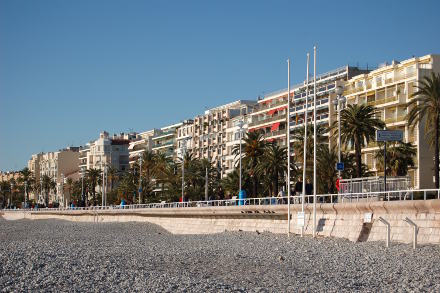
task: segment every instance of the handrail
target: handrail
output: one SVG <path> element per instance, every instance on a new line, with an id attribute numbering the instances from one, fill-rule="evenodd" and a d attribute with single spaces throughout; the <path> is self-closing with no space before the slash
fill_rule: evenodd
<path id="1" fill-rule="evenodd" d="M 287 204 L 287 196 L 281 197 L 268 197 L 256 198 L 236 199 L 197 201 L 151 203 L 147 204 L 120 205 L 112 206 L 100 206 L 57 208 L 15 209 L 2 209 L 5 211 L 21 211 L 25 210 L 36 211 L 55 211 L 78 210 L 103 210 L 126 209 L 130 210 L 137 209 L 163 208 L 216 207 L 224 206 L 261 205 L 283 205 Z M 399 201 L 414 200 L 414 192 L 423 193 L 423 200 L 427 200 L 427 193 L 432 192 L 436 193 L 436 198 L 440 200 L 440 189 L 421 189 L 419 190 L 410 189 L 406 190 L 382 191 L 369 192 L 336 194 L 317 194 L 316 197 L 319 202 L 327 202 L 334 203 L 339 202 L 374 201 L 385 200 L 390 201 L 391 199 Z M 302 195 L 291 196 L 291 202 L 295 204 L 301 204 L 302 199 Z M 314 195 L 304 195 L 305 203 L 312 203 Z"/>

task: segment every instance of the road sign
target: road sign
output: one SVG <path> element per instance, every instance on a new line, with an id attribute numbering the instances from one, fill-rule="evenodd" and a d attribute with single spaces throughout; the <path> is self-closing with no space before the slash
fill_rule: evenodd
<path id="1" fill-rule="evenodd" d="M 139 188 L 138 192 L 139 190 L 140 194 L 142 192 L 142 188 Z"/>
<path id="2" fill-rule="evenodd" d="M 377 130 L 376 133 L 376 141 L 382 141 L 380 142 L 389 141 L 402 141 L 403 139 L 403 131 L 399 130 Z"/>
<path id="3" fill-rule="evenodd" d="M 297 215 L 297 222 L 299 227 L 304 227 L 305 225 L 305 216 L 304 212 L 298 212 Z"/>
<path id="4" fill-rule="evenodd" d="M 336 170 L 339 171 L 343 171 L 344 169 L 344 163 L 342 162 L 338 162 L 336 165 Z"/>

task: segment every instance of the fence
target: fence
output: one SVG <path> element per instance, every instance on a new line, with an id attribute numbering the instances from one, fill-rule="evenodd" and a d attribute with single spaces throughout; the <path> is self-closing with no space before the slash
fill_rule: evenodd
<path id="1" fill-rule="evenodd" d="M 273 197 L 221 200 L 199 201 L 175 202 L 166 202 L 143 204 L 104 206 L 76 207 L 60 208 L 42 208 L 26 209 L 33 211 L 51 211 L 88 210 L 128 210 L 141 209 L 164 208 L 186 208 L 209 207 L 242 206 L 279 205 L 286 205 L 288 199 L 286 195 L 285 197 Z M 344 194 L 322 194 L 316 195 L 317 203 L 336 203 L 386 201 L 413 200 L 417 200 L 440 199 L 440 189 L 422 189 L 420 190 L 414 190 L 382 191 Z M 303 197 L 300 195 L 291 196 L 291 204 L 302 204 Z M 304 203 L 307 204 L 313 203 L 314 199 L 314 195 L 304 195 Z M 8 211 L 20 211 L 20 209 L 4 209 Z"/>
<path id="2" fill-rule="evenodd" d="M 385 191 L 384 184 L 384 178 L 376 176 L 374 177 L 370 177 L 347 179 L 341 179 L 339 185 L 340 183 L 340 194 L 355 193 L 376 192 Z M 407 190 L 411 189 L 411 181 L 409 176 L 403 176 L 399 177 L 387 177 L 387 190 L 393 191 L 400 190 Z"/>

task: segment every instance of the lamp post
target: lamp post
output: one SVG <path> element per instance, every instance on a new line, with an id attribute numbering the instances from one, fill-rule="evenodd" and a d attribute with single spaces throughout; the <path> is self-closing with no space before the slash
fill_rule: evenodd
<path id="1" fill-rule="evenodd" d="M 343 86 L 339 85 L 340 86 L 337 86 L 335 91 L 337 95 L 336 99 L 333 102 L 338 115 L 338 163 L 341 163 L 341 119 L 340 114 L 343 107 L 344 109 L 346 99 L 343 95 L 342 97 L 343 91 Z M 338 169 L 338 176 L 340 179 L 341 175 L 341 171 L 339 167 Z"/>
<path id="2" fill-rule="evenodd" d="M 191 139 L 191 136 L 188 137 L 182 140 L 181 150 L 182 156 L 182 196 L 182 207 L 184 204 L 184 188 L 185 184 L 184 179 L 184 173 L 185 169 L 184 167 L 185 159 L 186 145 L 188 140 Z"/>
<path id="3" fill-rule="evenodd" d="M 12 203 L 12 198 L 14 185 L 11 181 L 11 190 L 10 195 L 9 206 L 11 209 Z"/>
<path id="4" fill-rule="evenodd" d="M 208 179 L 209 181 L 208 174 L 208 164 L 205 168 L 205 201 L 207 201 L 209 200 L 209 196 L 208 191 L 209 193 Z M 204 134 L 199 137 L 199 142 L 200 144 L 203 140 L 208 139 L 209 141 L 209 134 Z M 209 149 L 209 142 L 208 145 L 208 149 L 207 151 L 208 157 L 207 159 L 210 165 L 211 162 L 210 160 Z"/>
<path id="5" fill-rule="evenodd" d="M 27 208 L 27 181 L 25 181 L 24 184 L 24 208 Z"/>
<path id="6" fill-rule="evenodd" d="M 62 206 L 64 209 L 65 205 L 65 201 L 64 188 L 64 175 L 65 174 L 61 173 L 61 182 L 60 186 L 61 190 L 62 202 Z"/>
<path id="7" fill-rule="evenodd" d="M 142 175 L 141 177 L 142 169 L 142 153 L 139 153 L 139 163 L 140 167 L 139 178 L 139 204 L 141 204 L 141 200 L 142 186 Z"/>
<path id="8" fill-rule="evenodd" d="M 85 201 L 84 196 L 84 170 L 85 172 L 84 168 L 81 173 L 81 197 L 83 201 Z"/>
<path id="9" fill-rule="evenodd" d="M 43 193 L 42 190 L 42 178 L 40 175 L 40 199 L 44 196 L 41 194 Z M 40 201 L 42 200 L 39 200 L 39 202 Z"/>
<path id="10" fill-rule="evenodd" d="M 239 193 L 242 189 L 242 136 L 244 120 L 240 120 L 238 123 L 239 129 Z"/>

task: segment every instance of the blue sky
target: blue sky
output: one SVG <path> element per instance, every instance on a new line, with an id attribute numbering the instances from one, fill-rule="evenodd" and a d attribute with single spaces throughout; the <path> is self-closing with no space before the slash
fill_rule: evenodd
<path id="1" fill-rule="evenodd" d="M 0 0 L 0 170 L 16 170 L 24 167 L 31 154 L 43 151 L 53 151 L 69 145 L 82 145 L 98 136 L 101 130 L 113 132 L 141 131 L 164 126 L 202 113 L 204 109 L 239 99 L 255 99 L 260 95 L 286 87 L 286 58 L 292 58 L 292 84 L 305 78 L 306 53 L 313 50 L 315 42 L 318 47 L 318 74 L 346 64 L 375 66 L 385 61 L 402 60 L 418 54 L 440 53 L 439 21 L 440 1 L 248 1 L 146 1 L 82 0 L 68 1 L 46 0 Z"/>

